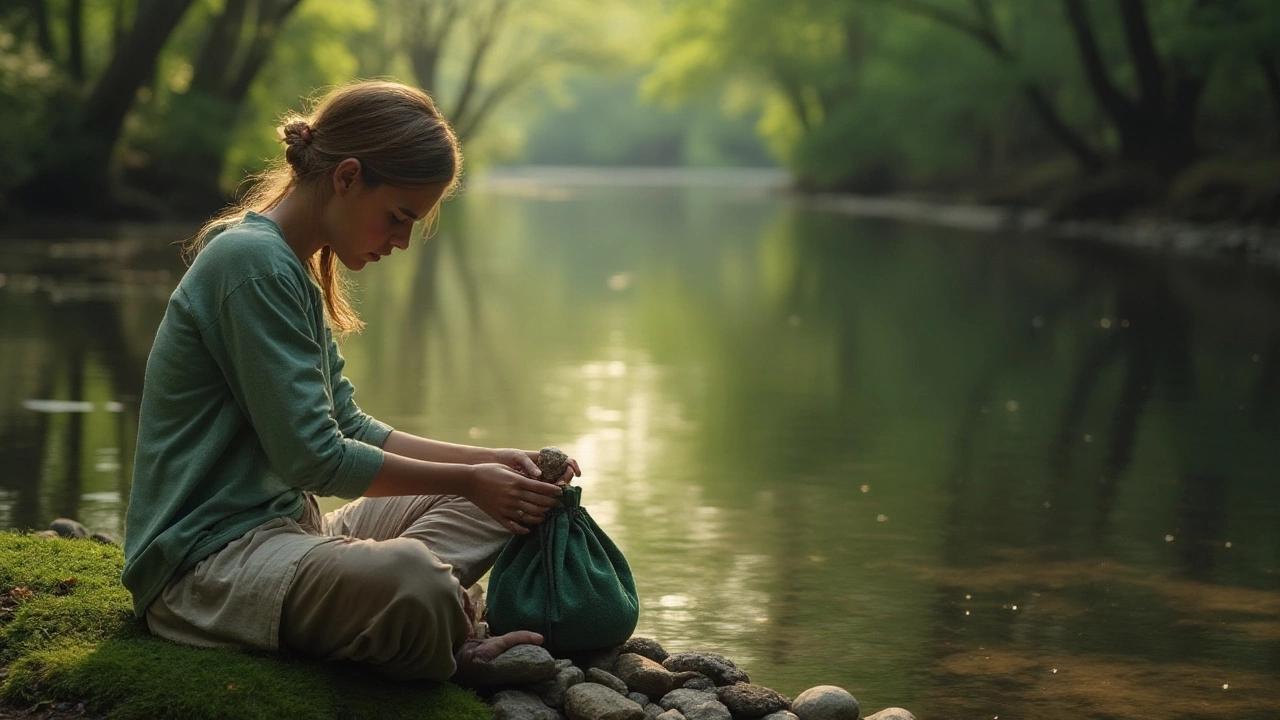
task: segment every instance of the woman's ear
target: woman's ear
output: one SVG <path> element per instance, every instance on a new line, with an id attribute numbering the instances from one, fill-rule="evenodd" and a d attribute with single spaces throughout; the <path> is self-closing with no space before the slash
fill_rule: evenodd
<path id="1" fill-rule="evenodd" d="M 335 194 L 340 196 L 344 195 L 352 189 L 361 176 L 361 162 L 354 158 L 346 158 L 337 165 L 333 174 L 334 190 Z"/>

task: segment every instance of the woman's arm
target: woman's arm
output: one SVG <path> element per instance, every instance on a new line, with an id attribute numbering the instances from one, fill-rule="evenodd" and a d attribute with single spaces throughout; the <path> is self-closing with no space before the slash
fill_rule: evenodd
<path id="1" fill-rule="evenodd" d="M 364 495 L 368 497 L 433 494 L 447 494 L 465 497 L 513 533 L 524 534 L 530 532 L 527 526 L 543 522 L 548 509 L 556 505 L 562 490 L 560 486 L 529 478 L 500 463 L 468 464 L 418 460 L 384 450 L 383 464 Z"/>
<path id="2" fill-rule="evenodd" d="M 382 448 L 386 452 L 412 459 L 437 463 L 455 463 L 467 465 L 474 465 L 490 462 L 497 462 L 497 451 L 492 449 L 451 443 L 429 439 L 393 430 L 383 443 Z"/>

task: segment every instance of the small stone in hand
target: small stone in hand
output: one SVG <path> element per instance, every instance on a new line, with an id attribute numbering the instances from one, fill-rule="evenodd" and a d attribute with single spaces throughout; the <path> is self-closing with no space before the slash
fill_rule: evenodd
<path id="1" fill-rule="evenodd" d="M 551 483 L 561 484 L 560 479 L 565 473 L 569 466 L 569 459 L 567 455 L 556 447 L 549 446 L 541 449 L 539 453 L 538 465 L 542 473 L 540 480 Z"/>

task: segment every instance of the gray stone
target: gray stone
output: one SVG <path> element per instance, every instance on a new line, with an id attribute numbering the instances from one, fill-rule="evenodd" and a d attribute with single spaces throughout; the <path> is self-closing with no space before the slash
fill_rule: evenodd
<path id="1" fill-rule="evenodd" d="M 485 685 L 512 685 L 536 683 L 555 679 L 557 674 L 554 661 L 549 652 L 540 646 L 529 644 L 520 644 L 512 647 L 488 663 L 478 665 L 474 674 L 479 683 Z"/>
<path id="2" fill-rule="evenodd" d="M 887 708 L 863 719 L 865 720 L 916 720 L 915 716 L 908 711 L 902 708 L 893 707 Z"/>
<path id="3" fill-rule="evenodd" d="M 531 686 L 538 694 L 546 705 L 555 708 L 563 707 L 566 692 L 569 688 L 585 681 L 583 670 L 571 665 L 566 668 L 559 669 L 554 680 Z"/>
<path id="4" fill-rule="evenodd" d="M 606 686 L 589 682 L 585 682 L 571 687 L 566 694 L 564 709 L 569 720 L 648 720 L 645 712 L 640 706 Z"/>
<path id="5" fill-rule="evenodd" d="M 715 694 L 717 687 L 715 682 L 700 673 L 681 673 L 688 676 L 680 686 L 686 689 L 700 691 Z"/>
<path id="6" fill-rule="evenodd" d="M 688 720 L 679 710 L 671 709 L 673 710 L 668 710 L 659 715 L 656 720 Z"/>
<path id="7" fill-rule="evenodd" d="M 670 655 L 662 664 L 666 668 L 674 672 L 689 671 L 696 671 L 708 677 L 718 686 L 729 685 L 741 682 L 750 682 L 747 674 L 736 666 L 732 661 L 717 653 L 703 652 L 684 652 Z"/>
<path id="8" fill-rule="evenodd" d="M 712 693 L 686 689 L 676 689 L 664 696 L 658 704 L 666 710 L 677 709 L 689 720 L 732 720 L 731 714 L 727 707 L 720 703 Z"/>
<path id="9" fill-rule="evenodd" d="M 496 694 L 491 700 L 494 720 L 559 720 L 559 714 L 554 710 L 544 705 L 538 697 L 532 693 L 518 690 L 506 690 Z"/>
<path id="10" fill-rule="evenodd" d="M 802 720 L 860 720 L 860 710 L 857 700 L 844 689 L 836 686 L 825 685 L 811 688 L 800 694 L 793 702 L 790 710 Z"/>
<path id="11" fill-rule="evenodd" d="M 789 698 L 769 688 L 749 683 L 740 683 L 718 688 L 717 697 L 730 711 L 736 719 L 749 719 L 762 717 L 771 713 L 790 708 L 791 702 Z"/>
<path id="12" fill-rule="evenodd" d="M 90 532 L 86 526 L 72 519 L 64 518 L 57 518 L 50 523 L 49 530 L 56 532 L 59 536 L 70 539 L 86 539 L 90 537 Z"/>
<path id="13" fill-rule="evenodd" d="M 643 707 L 648 704 L 650 701 L 648 696 L 639 692 L 628 692 L 627 697 Z"/>
<path id="14" fill-rule="evenodd" d="M 93 532 L 90 539 L 103 544 L 112 545 L 120 545 L 119 541 L 115 536 L 102 532 Z"/>
<path id="15" fill-rule="evenodd" d="M 783 710 L 769 714 L 760 720 L 800 720 L 793 712 Z"/>
<path id="16" fill-rule="evenodd" d="M 56 531 L 50 530 L 41 530 L 33 533 L 33 536 L 48 539 L 61 537 Z"/>
<path id="17" fill-rule="evenodd" d="M 657 662 L 647 657 L 633 653 L 624 653 L 619 656 L 614 666 L 614 674 L 631 689 L 645 694 L 652 698 L 660 698 L 678 686 L 676 676 Z"/>
<path id="18" fill-rule="evenodd" d="M 621 648 L 621 653 L 634 653 L 661 663 L 669 657 L 669 653 L 657 641 L 650 638 L 635 636 L 626 641 Z"/>
<path id="19" fill-rule="evenodd" d="M 557 669 L 560 670 L 564 669 L 568 667 L 576 667 L 572 660 L 566 659 L 556 659 L 555 664 Z"/>
<path id="20" fill-rule="evenodd" d="M 621 645 L 609 648 L 575 653 L 570 658 L 574 664 L 584 670 L 595 667 L 608 672 L 612 671 L 613 665 L 620 653 Z"/>
<path id="21" fill-rule="evenodd" d="M 601 669 L 592 667 L 586 670 L 585 677 L 587 681 L 607 686 L 625 697 L 629 691 L 628 684 L 613 674 Z"/>
<path id="22" fill-rule="evenodd" d="M 665 710 L 660 706 L 651 702 L 645 705 L 644 710 L 648 717 L 655 718 L 662 714 Z"/>

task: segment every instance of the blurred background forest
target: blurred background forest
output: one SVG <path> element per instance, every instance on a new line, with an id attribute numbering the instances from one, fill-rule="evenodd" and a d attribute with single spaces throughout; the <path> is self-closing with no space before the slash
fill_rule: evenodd
<path id="1" fill-rule="evenodd" d="M 0 216 L 204 217 L 275 153 L 275 120 L 326 86 L 359 77 L 395 77 L 432 91 L 464 140 L 471 173 L 496 165 L 782 166 L 800 190 L 892 194 L 1043 207 L 1060 217 L 1171 216 L 1189 220 L 1275 223 L 1280 216 L 1280 2 L 1271 0 L 344 0 L 7 0 L 0 8 Z"/>

